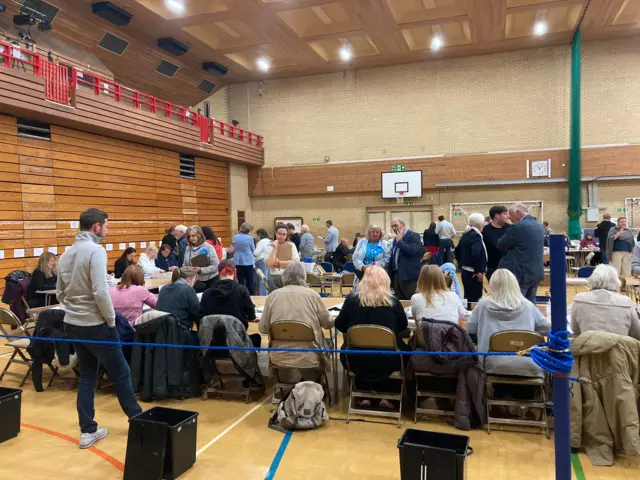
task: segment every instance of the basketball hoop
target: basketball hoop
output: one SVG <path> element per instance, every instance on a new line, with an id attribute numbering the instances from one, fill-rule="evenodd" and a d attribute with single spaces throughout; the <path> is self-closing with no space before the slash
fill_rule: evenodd
<path id="1" fill-rule="evenodd" d="M 396 191 L 396 198 L 397 204 L 403 204 L 404 200 L 404 196 L 405 196 L 407 192 L 405 191 Z"/>

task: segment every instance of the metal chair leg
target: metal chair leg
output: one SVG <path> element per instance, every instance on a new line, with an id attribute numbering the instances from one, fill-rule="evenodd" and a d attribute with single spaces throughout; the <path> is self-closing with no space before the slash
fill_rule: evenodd
<path id="1" fill-rule="evenodd" d="M 12 363 L 14 359 L 17 354 L 18 351 L 19 350 L 14 348 L 14 352 L 13 353 L 9 359 L 5 367 L 0 375 L 0 382 Z"/>
<path id="2" fill-rule="evenodd" d="M 347 415 L 346 423 L 349 424 L 350 422 L 350 414 L 352 406 L 353 398 L 352 394 L 354 385 L 353 386 L 354 381 L 353 377 L 350 378 L 349 387 L 349 401 Z"/>
<path id="3" fill-rule="evenodd" d="M 398 423 L 397 427 L 401 429 L 402 413 L 402 407 L 404 395 L 405 382 L 403 377 L 401 386 L 400 399 L 399 409 L 398 416 Z"/>
<path id="4" fill-rule="evenodd" d="M 22 379 L 19 385 L 19 387 L 23 387 L 32 371 L 32 364 L 30 361 L 28 369 L 26 373 Z"/>

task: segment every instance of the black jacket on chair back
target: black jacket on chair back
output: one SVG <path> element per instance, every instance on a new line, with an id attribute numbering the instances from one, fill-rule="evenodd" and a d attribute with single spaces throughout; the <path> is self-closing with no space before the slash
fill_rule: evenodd
<path id="1" fill-rule="evenodd" d="M 134 346 L 131 361 L 131 373 L 134 392 L 140 392 L 140 401 L 150 401 L 154 399 L 191 397 L 200 395 L 199 376 L 199 367 L 197 357 L 197 349 L 188 349 L 164 347 L 148 347 Z M 193 338 L 191 332 L 182 327 L 173 315 L 168 314 L 140 324 L 135 325 L 135 342 L 159 344 L 193 345 Z"/>

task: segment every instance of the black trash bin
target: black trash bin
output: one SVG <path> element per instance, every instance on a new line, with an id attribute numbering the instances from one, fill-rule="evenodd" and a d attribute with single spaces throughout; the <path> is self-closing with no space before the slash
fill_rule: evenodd
<path id="1" fill-rule="evenodd" d="M 21 404 L 21 398 L 22 390 L 9 388 L 0 387 L 0 443 L 15 437 L 19 434 L 20 430 Z"/>
<path id="2" fill-rule="evenodd" d="M 470 452 L 469 437 L 461 435 L 457 435 L 412 429 L 407 429 L 398 442 L 401 473 L 401 480 L 422 480 L 426 478 L 437 480 L 463 480 L 467 479 L 466 470 L 466 458 Z"/>
<path id="3" fill-rule="evenodd" d="M 153 407 L 129 420 L 129 427 L 124 476 L 124 480 L 144 480 L 175 479 L 190 468 L 196 461 L 197 412 L 186 411 L 161 407 Z"/>

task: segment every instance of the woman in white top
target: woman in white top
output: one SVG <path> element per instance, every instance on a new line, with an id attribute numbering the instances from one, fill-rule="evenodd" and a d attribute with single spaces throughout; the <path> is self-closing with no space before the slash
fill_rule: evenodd
<path id="1" fill-rule="evenodd" d="M 255 231 L 259 238 L 259 240 L 254 251 L 255 263 L 255 267 L 259 269 L 264 274 L 267 279 L 269 278 L 269 270 L 265 263 L 268 247 L 271 242 L 267 231 L 263 229 L 259 229 Z M 267 296 L 267 290 L 266 286 L 262 281 L 258 279 L 257 284 L 259 287 L 259 296 Z"/>
<path id="2" fill-rule="evenodd" d="M 282 223 L 278 223 L 276 227 L 276 231 L 275 235 L 276 239 L 267 246 L 265 257 L 265 263 L 269 269 L 269 287 L 271 291 L 283 287 L 282 274 L 287 265 L 295 261 L 300 261 L 300 257 L 298 251 L 293 242 L 287 241 L 288 231 L 286 224 Z M 289 260 L 282 260 L 282 254 L 279 254 L 278 251 L 283 252 L 283 245 L 290 245 L 291 257 Z"/>
<path id="3" fill-rule="evenodd" d="M 422 319 L 429 319 L 447 321 L 457 323 L 467 317 L 468 313 L 464 308 L 460 299 L 457 294 L 451 291 L 447 286 L 444 275 L 437 265 L 425 265 L 421 270 L 417 287 L 418 293 L 414 294 L 411 299 L 411 311 L 418 325 Z"/>
<path id="4" fill-rule="evenodd" d="M 154 246 L 149 246 L 144 253 L 141 253 L 138 260 L 137 265 L 142 268 L 144 274 L 148 276 L 150 275 L 152 276 L 161 273 L 165 273 L 165 271 L 155 266 L 155 260 L 158 254 L 158 249 Z"/>

